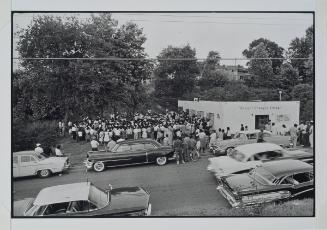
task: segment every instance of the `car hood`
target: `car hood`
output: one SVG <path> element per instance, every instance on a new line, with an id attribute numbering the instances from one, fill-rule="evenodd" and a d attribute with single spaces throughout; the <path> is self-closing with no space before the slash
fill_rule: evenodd
<path id="1" fill-rule="evenodd" d="M 215 174 L 215 176 L 219 178 L 219 177 L 224 176 L 241 171 L 251 169 L 262 163 L 259 161 L 240 162 L 233 159 L 227 156 L 219 156 L 221 157 L 217 157 L 209 158 L 209 162 L 210 162 L 207 168 L 210 171 Z"/>
<path id="2" fill-rule="evenodd" d="M 237 175 L 234 175 L 226 177 L 223 180 L 231 189 L 239 193 L 246 192 L 254 190 L 258 190 L 263 189 L 268 186 L 266 185 L 264 185 L 258 182 L 247 174 L 241 174 Z"/>
<path id="3" fill-rule="evenodd" d="M 24 213 L 30 203 L 34 201 L 34 198 L 25 198 L 25 199 L 17 201 L 14 201 L 13 208 L 13 215 L 16 216 L 24 216 Z"/>
<path id="4" fill-rule="evenodd" d="M 302 150 L 296 149 L 293 150 L 289 149 L 287 150 L 285 150 L 288 156 L 289 155 L 291 157 L 313 157 L 313 153 L 307 152 Z"/>

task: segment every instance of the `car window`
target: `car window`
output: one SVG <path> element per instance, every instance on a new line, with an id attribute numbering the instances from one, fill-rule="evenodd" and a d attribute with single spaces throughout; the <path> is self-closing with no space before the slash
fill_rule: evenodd
<path id="1" fill-rule="evenodd" d="M 241 162 L 245 159 L 245 155 L 244 154 L 240 152 L 235 149 L 233 149 L 232 151 L 231 149 L 231 154 L 228 156 L 230 157 L 240 162 Z"/>
<path id="2" fill-rule="evenodd" d="M 144 144 L 142 143 L 134 143 L 136 144 L 132 144 L 131 147 L 132 151 L 143 150 L 144 150 Z"/>
<path id="3" fill-rule="evenodd" d="M 62 202 L 64 203 L 60 203 L 52 204 L 48 205 L 43 214 L 44 215 L 48 215 L 61 214 L 66 213 L 67 210 L 69 205 L 69 202 Z"/>
<path id="4" fill-rule="evenodd" d="M 294 180 L 295 180 L 299 183 L 303 183 L 308 182 L 312 180 L 313 180 L 312 174 L 309 173 L 311 172 L 305 172 L 303 173 L 294 174 L 293 176 Z"/>
<path id="5" fill-rule="evenodd" d="M 130 145 L 124 144 L 120 145 L 116 150 L 116 152 L 122 152 L 131 150 L 131 149 Z"/>
<path id="6" fill-rule="evenodd" d="M 283 156 L 282 151 L 277 150 L 275 151 L 269 151 L 256 154 L 255 156 L 257 160 L 272 160 Z"/>
<path id="7" fill-rule="evenodd" d="M 21 161 L 22 163 L 26 163 L 31 161 L 30 156 L 21 156 Z"/>
<path id="8" fill-rule="evenodd" d="M 42 215 L 44 211 L 47 207 L 45 204 L 44 206 L 40 206 L 33 215 L 34 216 L 38 216 Z"/>
<path id="9" fill-rule="evenodd" d="M 297 181 L 294 180 L 292 175 L 290 176 L 288 176 L 283 179 L 282 180 L 280 183 L 281 184 L 289 184 L 294 185 L 292 184 L 297 184 Z"/>
<path id="10" fill-rule="evenodd" d="M 16 156 L 13 157 L 13 162 L 14 164 L 18 164 L 18 157 Z"/>
<path id="11" fill-rule="evenodd" d="M 149 143 L 145 143 L 144 146 L 145 149 L 154 149 L 157 147 L 153 145 L 154 144 Z"/>
<path id="12" fill-rule="evenodd" d="M 75 201 L 71 202 L 71 203 L 68 209 L 68 212 L 74 212 L 72 213 L 79 212 L 89 211 L 90 207 L 90 202 L 85 200 L 80 200 L 82 201 Z M 92 205 L 94 206 L 93 203 Z"/>
<path id="13" fill-rule="evenodd" d="M 31 162 L 37 162 L 37 159 L 35 157 L 31 156 L 30 157 Z"/>

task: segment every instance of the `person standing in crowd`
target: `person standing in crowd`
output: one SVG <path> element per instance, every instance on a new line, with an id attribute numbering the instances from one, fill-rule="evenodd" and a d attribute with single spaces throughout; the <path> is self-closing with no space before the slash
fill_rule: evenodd
<path id="1" fill-rule="evenodd" d="M 303 134 L 304 136 L 304 146 L 306 147 L 310 147 L 310 139 L 309 141 L 310 137 L 309 138 L 310 134 L 310 126 L 311 126 L 309 121 L 307 121 L 305 128 L 305 133 Z"/>
<path id="2" fill-rule="evenodd" d="M 314 132 L 314 123 L 312 120 L 310 123 L 309 135 L 309 139 L 310 147 L 313 148 L 314 146 L 313 138 Z"/>
<path id="3" fill-rule="evenodd" d="M 248 131 L 248 126 L 245 126 L 245 131 Z"/>
<path id="4" fill-rule="evenodd" d="M 219 128 L 218 131 L 218 141 L 222 141 L 224 137 L 223 138 L 223 133 L 221 128 Z"/>
<path id="5" fill-rule="evenodd" d="M 183 145 L 181 139 L 181 137 L 179 137 L 174 141 L 173 148 L 174 146 L 174 151 L 176 155 L 176 161 L 177 165 L 181 163 L 184 164 L 185 162 L 183 156 Z"/>
<path id="6" fill-rule="evenodd" d="M 168 134 L 166 134 L 165 138 L 163 140 L 163 146 L 169 146 L 169 141 Z"/>
<path id="7" fill-rule="evenodd" d="M 87 126 L 85 129 L 85 140 L 86 142 L 90 142 L 91 138 L 90 133 L 90 128 Z"/>
<path id="8" fill-rule="evenodd" d="M 303 122 L 304 121 L 301 121 L 298 127 L 298 142 L 301 143 L 299 144 L 304 146 L 304 138 L 305 130 L 305 126 Z"/>
<path id="9" fill-rule="evenodd" d="M 271 120 L 270 120 L 266 123 L 265 128 L 265 130 L 271 132 Z"/>
<path id="10" fill-rule="evenodd" d="M 231 139 L 231 134 L 230 127 L 227 127 L 226 135 L 226 139 Z"/>
<path id="11" fill-rule="evenodd" d="M 296 148 L 297 144 L 298 135 L 298 131 L 297 126 L 299 125 L 295 124 L 294 125 L 294 126 L 290 128 L 291 144 L 292 142 L 293 148 Z"/>
<path id="12" fill-rule="evenodd" d="M 92 150 L 93 151 L 98 151 L 99 143 L 99 142 L 94 139 L 96 138 L 93 138 L 91 142 L 90 142 Z"/>
<path id="13" fill-rule="evenodd" d="M 128 126 L 128 128 L 126 130 L 127 139 L 130 139 L 128 140 L 133 139 L 133 131 L 131 127 L 132 126 Z"/>
<path id="14" fill-rule="evenodd" d="M 133 130 L 134 136 L 134 140 L 138 139 L 138 125 L 136 124 Z"/>
<path id="15" fill-rule="evenodd" d="M 283 124 L 281 130 L 281 134 L 282 136 L 286 136 L 288 130 L 287 129 L 285 124 Z"/>
<path id="16" fill-rule="evenodd" d="M 105 150 L 107 151 L 111 151 L 111 150 L 116 144 L 116 142 L 112 139 L 111 138 L 107 145 Z"/>
<path id="17" fill-rule="evenodd" d="M 242 123 L 241 126 L 240 131 L 244 131 L 244 127 Z"/>
<path id="18" fill-rule="evenodd" d="M 212 130 L 210 136 L 209 147 L 211 147 L 216 144 L 217 139 L 217 135 L 215 130 Z"/>
<path id="19" fill-rule="evenodd" d="M 61 145 L 58 144 L 55 149 L 55 155 L 59 157 L 62 156 L 63 156 L 63 154 L 61 150 Z"/>
<path id="20" fill-rule="evenodd" d="M 188 135 L 185 135 L 184 139 L 183 140 L 183 154 L 184 160 L 185 162 L 189 162 L 190 161 L 189 146 L 190 144 L 189 143 L 190 139 Z"/>
<path id="21" fill-rule="evenodd" d="M 264 131 L 263 133 L 264 129 L 262 128 L 261 128 L 259 133 L 258 134 L 257 139 L 257 143 L 265 142 L 264 141 Z"/>
<path id="22" fill-rule="evenodd" d="M 105 130 L 104 135 L 103 142 L 104 140 L 105 151 L 106 149 L 110 139 L 109 134 L 109 130 L 107 130 L 109 129 Z"/>
<path id="23" fill-rule="evenodd" d="M 77 135 L 76 131 L 77 133 L 77 127 L 75 123 L 72 128 L 72 135 L 74 140 L 76 140 L 76 135 L 77 137 L 76 133 Z"/>
<path id="24" fill-rule="evenodd" d="M 271 129 L 272 135 L 277 135 L 277 128 L 275 124 L 276 123 L 272 123 L 272 125 Z"/>
<path id="25" fill-rule="evenodd" d="M 200 150 L 199 152 L 205 153 L 206 143 L 206 135 L 202 129 L 200 129 L 199 137 L 200 143 Z"/>
<path id="26" fill-rule="evenodd" d="M 104 140 L 104 133 L 102 129 L 100 129 L 99 136 L 99 142 L 101 146 L 103 146 Z"/>
<path id="27" fill-rule="evenodd" d="M 83 135 L 82 128 L 78 128 L 77 135 L 77 142 L 82 141 Z"/>
<path id="28" fill-rule="evenodd" d="M 145 139 L 147 138 L 147 130 L 145 126 L 143 126 L 142 131 L 142 138 Z"/>

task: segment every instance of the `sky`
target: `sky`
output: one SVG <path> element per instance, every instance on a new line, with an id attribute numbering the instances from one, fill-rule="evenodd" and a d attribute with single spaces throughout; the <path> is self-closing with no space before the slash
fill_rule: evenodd
<path id="1" fill-rule="evenodd" d="M 286 50 L 292 40 L 296 37 L 303 37 L 307 28 L 313 24 L 313 15 L 309 13 L 173 13 L 169 12 L 155 13 L 137 13 L 128 12 L 124 13 L 112 13 L 113 18 L 118 20 L 119 25 L 125 24 L 126 22 L 131 21 L 137 24 L 142 28 L 147 39 L 144 45 L 146 52 L 150 58 L 154 58 L 165 48 L 169 45 L 180 47 L 188 44 L 195 49 L 197 58 L 206 58 L 209 51 L 213 50 L 219 52 L 222 58 L 243 58 L 242 51 L 247 48 L 253 40 L 263 37 L 275 42 Z M 26 13 L 14 14 L 13 23 L 14 34 L 19 28 L 25 28 L 30 24 L 33 17 L 40 14 Z M 57 13 L 56 16 L 67 17 L 74 15 L 78 17 L 82 20 L 91 16 L 87 13 Z M 226 60 L 222 60 L 221 63 L 227 65 L 234 65 L 236 61 Z M 244 65 L 247 61 L 237 61 L 236 64 Z M 14 36 L 14 50 L 16 45 L 17 40 Z M 14 56 L 19 55 L 15 51 Z"/>

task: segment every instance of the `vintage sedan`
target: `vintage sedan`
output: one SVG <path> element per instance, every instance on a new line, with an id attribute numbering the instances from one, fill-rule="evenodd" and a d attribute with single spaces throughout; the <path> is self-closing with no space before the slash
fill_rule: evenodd
<path id="1" fill-rule="evenodd" d="M 231 175 L 218 179 L 218 185 L 217 189 L 225 199 L 226 198 L 232 207 L 241 207 L 253 205 L 259 205 L 264 203 L 277 202 L 293 199 L 300 199 L 314 196 L 314 181 L 313 166 L 307 163 L 297 160 L 279 160 L 265 163 L 245 174 Z"/>
<path id="2" fill-rule="evenodd" d="M 173 158 L 174 154 L 172 147 L 168 146 L 163 146 L 159 143 L 151 139 L 139 139 L 135 140 L 128 140 L 117 143 L 109 152 L 101 151 L 95 151 L 97 152 L 88 151 L 87 158 L 84 163 L 88 169 L 92 169 L 97 172 L 101 172 L 107 167 L 112 167 L 129 165 L 138 164 L 155 163 L 161 166 L 166 164 L 169 159 Z"/>
<path id="3" fill-rule="evenodd" d="M 149 202 L 150 195 L 147 191 L 140 187 L 124 187 L 112 189 L 111 184 L 106 191 L 100 189 L 89 182 L 80 182 L 82 183 L 77 183 L 54 186 L 45 188 L 40 191 L 36 198 L 27 198 L 23 200 L 14 202 L 14 206 L 13 215 L 17 217 L 21 216 L 68 217 L 78 217 L 82 216 L 99 217 L 122 216 L 147 216 L 151 214 L 151 205 Z"/>
<path id="4" fill-rule="evenodd" d="M 209 158 L 209 164 L 207 168 L 210 171 L 215 174 L 216 177 L 225 176 L 229 174 L 241 173 L 246 172 L 257 166 L 262 164 L 264 162 L 281 159 L 295 159 L 304 161 L 308 163 L 313 163 L 313 153 L 306 152 L 302 150 L 290 149 L 284 149 L 280 146 L 272 143 L 253 143 L 239 146 L 231 150 L 227 156 L 221 156 L 217 157 Z"/>
<path id="5" fill-rule="evenodd" d="M 215 155 L 217 156 L 221 155 L 225 155 L 234 148 L 240 145 L 246 144 L 255 143 L 257 142 L 258 134 L 261 130 L 254 130 L 250 131 L 240 131 L 235 134 L 232 139 L 230 139 L 219 141 L 215 144 L 210 147 L 210 151 Z M 278 144 L 279 145 L 284 147 L 288 147 L 289 145 L 289 137 L 287 136 L 272 135 L 272 133 L 268 131 L 264 130 L 264 134 L 263 134 L 265 142 Z"/>
<path id="6" fill-rule="evenodd" d="M 13 178 L 21 177 L 37 175 L 42 178 L 48 177 L 52 174 L 57 173 L 61 173 L 67 170 L 70 166 L 70 162 L 68 157 L 46 157 L 42 155 L 37 154 L 33 150 L 29 151 L 22 151 L 13 153 Z"/>

